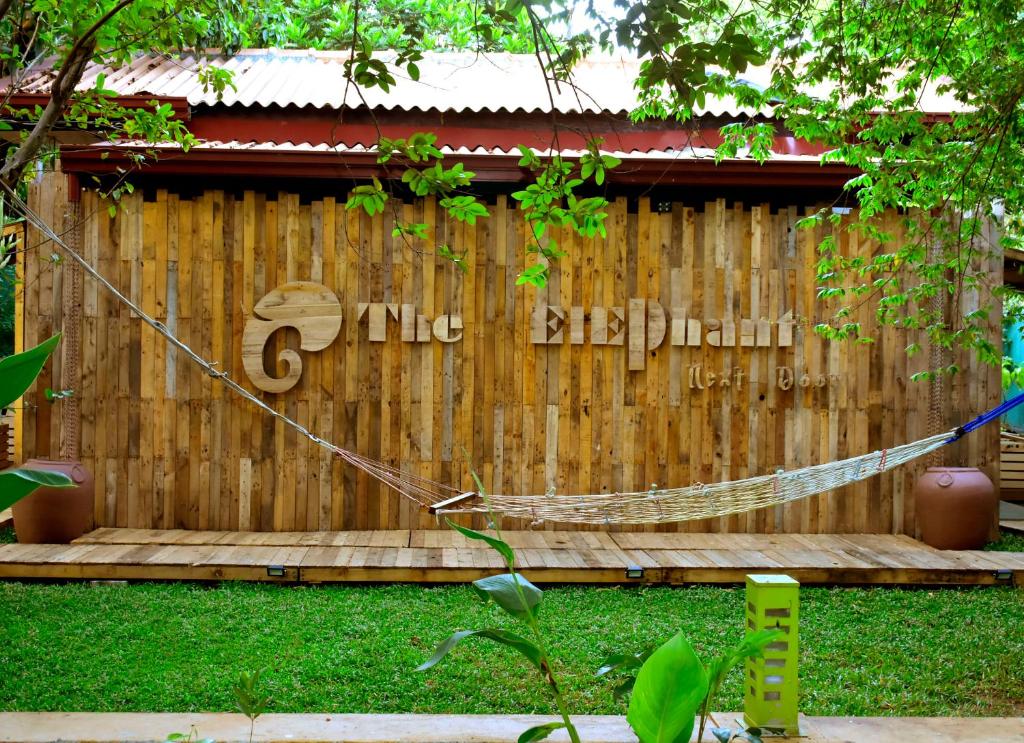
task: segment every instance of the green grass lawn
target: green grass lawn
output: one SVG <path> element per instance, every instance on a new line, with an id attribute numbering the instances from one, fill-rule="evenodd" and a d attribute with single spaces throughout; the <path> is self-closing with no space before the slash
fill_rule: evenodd
<path id="1" fill-rule="evenodd" d="M 180 711 L 234 709 L 229 687 L 239 671 L 263 668 L 274 700 L 270 711 L 513 713 L 549 713 L 552 709 L 535 676 L 506 649 L 469 640 L 431 672 L 412 671 L 450 631 L 512 622 L 476 599 L 467 586 L 293 587 L 229 584 L 44 585 L 0 582 L 0 710 Z M 801 593 L 801 711 L 819 715 L 1020 715 L 1024 710 L 1024 590 L 1006 588 L 915 590 L 804 588 Z M 744 596 L 741 588 L 572 588 L 548 590 L 542 612 L 572 709 L 578 713 L 615 713 L 623 710 L 612 701 L 608 683 L 592 675 L 606 654 L 618 648 L 636 649 L 682 628 L 705 657 L 740 638 Z M 739 672 L 733 672 L 718 707 L 740 709 Z"/>
<path id="2" fill-rule="evenodd" d="M 985 549 L 991 551 L 1003 551 L 1024 552 L 1024 534 L 1010 532 L 1002 529 L 998 539 L 986 545 Z"/>

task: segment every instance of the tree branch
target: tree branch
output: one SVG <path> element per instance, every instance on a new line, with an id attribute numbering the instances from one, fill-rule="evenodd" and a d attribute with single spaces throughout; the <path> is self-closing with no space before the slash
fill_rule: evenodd
<path id="1" fill-rule="evenodd" d="M 94 23 L 72 45 L 51 88 L 50 99 L 29 135 L 9 158 L 0 171 L 0 183 L 15 188 L 25 169 L 36 157 L 52 130 L 59 121 L 68 102 L 73 94 L 96 50 L 96 35 L 101 28 L 112 20 L 118 13 L 136 0 L 121 0 Z"/>

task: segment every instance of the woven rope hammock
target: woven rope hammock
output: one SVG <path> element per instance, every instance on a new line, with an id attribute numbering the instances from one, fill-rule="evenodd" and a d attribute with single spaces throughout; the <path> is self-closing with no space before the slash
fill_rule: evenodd
<path id="1" fill-rule="evenodd" d="M 950 440 L 954 432 L 936 435 L 905 445 L 843 460 L 770 475 L 734 481 L 636 492 L 567 496 L 554 495 L 528 496 L 488 495 L 486 504 L 476 493 L 469 493 L 429 508 L 435 514 L 474 512 L 485 512 L 489 509 L 506 516 L 542 521 L 595 524 L 640 524 L 673 522 L 717 517 L 785 503 L 829 491 L 891 469 L 937 449 Z"/>
<path id="2" fill-rule="evenodd" d="M 874 476 L 940 448 L 1024 402 L 1024 392 L 956 429 L 907 444 L 840 461 L 736 481 L 637 492 L 578 495 L 544 495 L 522 496 L 495 494 L 484 497 L 477 493 L 462 493 L 449 485 L 425 478 L 334 445 L 259 399 L 181 341 L 162 323 L 153 318 L 106 279 L 38 215 L 11 189 L 4 186 L 9 201 L 46 237 L 65 251 L 85 272 L 214 379 L 250 403 L 349 464 L 435 514 L 488 512 L 535 521 L 596 524 L 639 524 L 672 522 L 717 517 L 786 503 L 822 493 Z"/>
<path id="3" fill-rule="evenodd" d="M 467 493 L 429 507 L 430 512 L 437 514 L 493 511 L 506 516 L 543 521 L 595 524 L 643 524 L 672 522 L 718 517 L 786 503 L 826 492 L 874 476 L 925 455 L 994 420 L 1024 402 L 1023 392 L 954 430 L 938 434 L 907 444 L 835 462 L 819 464 L 799 469 L 735 481 L 635 492 L 572 496 L 526 496 L 490 495 L 485 499 L 475 493 Z"/>

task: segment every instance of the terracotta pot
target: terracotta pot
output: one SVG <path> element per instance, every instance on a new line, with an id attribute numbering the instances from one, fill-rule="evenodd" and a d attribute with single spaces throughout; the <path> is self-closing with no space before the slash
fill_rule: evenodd
<path id="1" fill-rule="evenodd" d="M 917 516 L 922 542 L 939 549 L 971 550 L 983 547 L 988 540 L 995 520 L 998 503 L 991 480 L 977 468 L 931 467 L 917 482 L 914 489 Z"/>
<path id="2" fill-rule="evenodd" d="M 23 468 L 60 472 L 68 475 L 77 486 L 68 488 L 53 488 L 43 487 L 14 504 L 12 508 L 16 535 L 20 543 L 41 544 L 61 544 L 70 542 L 93 528 L 93 508 L 94 482 L 92 476 L 80 462 L 31 459 L 24 463 Z"/>

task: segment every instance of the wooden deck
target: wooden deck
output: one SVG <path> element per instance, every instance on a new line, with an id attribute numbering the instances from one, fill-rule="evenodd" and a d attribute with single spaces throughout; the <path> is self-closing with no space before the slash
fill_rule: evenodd
<path id="1" fill-rule="evenodd" d="M 498 555 L 485 545 L 448 530 L 416 531 L 411 530 L 285 533 L 116 529 L 98 529 L 69 545 L 0 545 L 0 578 L 206 580 L 246 580 L 280 582 L 464 582 L 497 572 L 504 567 Z M 903 535 L 802 535 L 682 534 L 521 531 L 503 534 L 517 552 L 518 563 L 526 575 L 538 582 L 567 583 L 738 583 L 750 572 L 784 572 L 806 584 L 884 584 L 975 585 L 1024 584 L 1024 553 L 936 550 Z M 627 577 L 627 567 L 643 568 L 640 577 Z"/>
<path id="2" fill-rule="evenodd" d="M 513 743 L 524 730 L 555 718 L 529 715 L 475 715 L 265 714 L 256 721 L 254 740 L 258 742 L 284 740 L 312 743 L 450 743 L 457 740 L 478 743 Z M 0 713 L 0 743 L 49 743 L 53 741 L 90 741 L 94 743 L 164 743 L 168 732 L 187 732 L 194 728 L 199 737 L 230 743 L 248 743 L 250 722 L 240 714 L 12 713 Z M 1024 740 L 1024 718 L 850 718 L 801 716 L 801 738 L 776 737 L 769 740 L 820 743 L 999 743 Z M 624 717 L 580 715 L 573 718 L 583 740 L 592 743 L 637 743 Z M 715 718 L 725 724 L 741 718 L 740 714 L 716 713 Z M 548 739 L 553 743 L 568 743 L 565 731 L 557 731 Z M 703 740 L 714 740 L 708 732 Z"/>
<path id="3" fill-rule="evenodd" d="M 1011 532 L 1018 533 L 1024 533 L 1024 506 L 1002 500 L 999 505 L 999 524 L 1001 529 Z"/>

